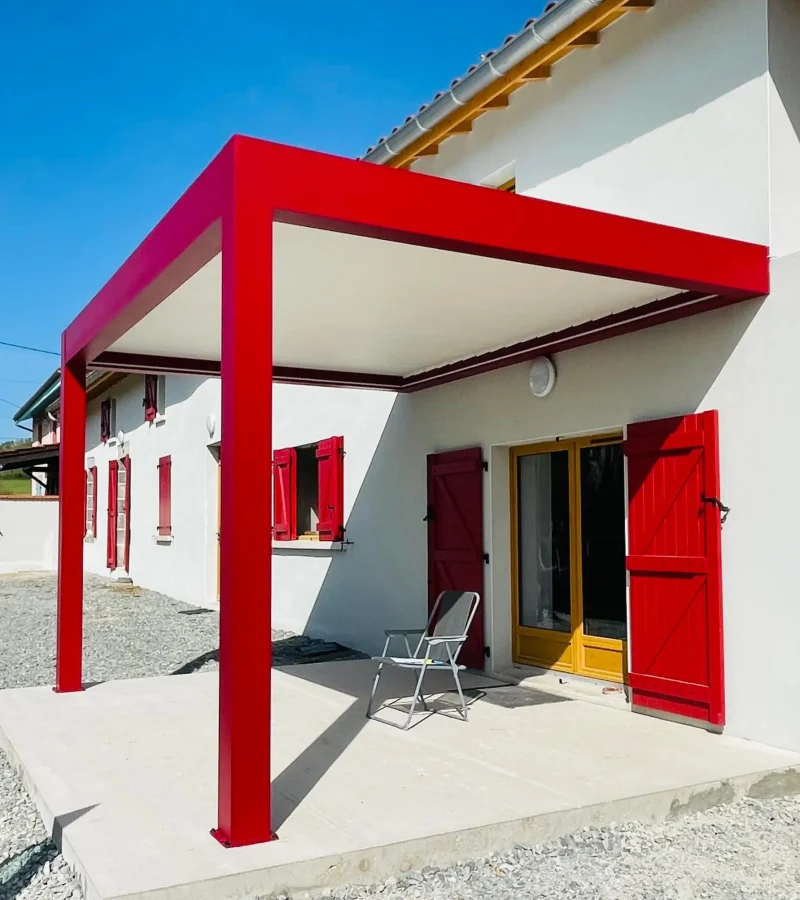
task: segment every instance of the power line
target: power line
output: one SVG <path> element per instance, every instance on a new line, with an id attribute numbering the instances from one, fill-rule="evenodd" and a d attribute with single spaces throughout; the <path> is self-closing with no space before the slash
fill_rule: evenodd
<path id="1" fill-rule="evenodd" d="M 1 402 L 8 404 L 18 410 L 21 405 L 22 404 L 15 403 L 4 398 L 0 397 L 0 402 Z"/>
<path id="2" fill-rule="evenodd" d="M 0 345 L 16 349 L 18 349 L 50 355 L 57 356 L 62 355 L 58 352 L 37 348 L 4 341 L 0 341 Z"/>

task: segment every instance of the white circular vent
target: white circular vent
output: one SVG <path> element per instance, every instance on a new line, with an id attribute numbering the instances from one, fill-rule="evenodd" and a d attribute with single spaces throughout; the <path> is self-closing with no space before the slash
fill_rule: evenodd
<path id="1" fill-rule="evenodd" d="M 555 385 L 556 379 L 556 371 L 553 363 L 547 356 L 541 356 L 533 360 L 529 373 L 529 383 L 530 389 L 534 396 L 538 398 L 545 397 L 551 393 Z"/>

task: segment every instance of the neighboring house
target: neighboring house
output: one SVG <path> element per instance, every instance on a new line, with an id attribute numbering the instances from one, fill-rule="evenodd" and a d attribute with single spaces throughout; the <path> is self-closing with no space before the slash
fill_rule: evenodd
<path id="1" fill-rule="evenodd" d="M 792 662 L 800 614 L 795 598 L 796 510 L 794 409 L 799 400 L 793 361 L 800 327 L 796 301 L 800 276 L 800 6 L 790 0 L 609 0 L 563 4 L 504 44 L 365 156 L 370 161 L 770 247 L 771 290 L 767 299 L 749 300 L 673 290 L 643 296 L 654 286 L 601 277 L 565 294 L 545 280 L 528 305 L 542 309 L 535 323 L 502 300 L 520 286 L 507 266 L 495 280 L 466 253 L 456 263 L 477 273 L 459 310 L 442 313 L 457 272 L 431 264 L 438 280 L 417 326 L 421 347 L 430 348 L 445 327 L 475 349 L 397 375 L 415 383 L 401 392 L 277 384 L 273 390 L 274 458 L 252 473 L 252 504 L 262 512 L 264 554 L 273 553 L 273 622 L 371 651 L 380 649 L 384 627 L 421 625 L 431 598 L 442 588 L 478 589 L 485 599 L 463 661 L 499 672 L 529 666 L 631 686 L 637 706 L 800 750 L 800 671 Z M 174 375 L 157 384 L 129 375 L 91 401 L 87 440 L 87 568 L 128 574 L 137 582 L 198 604 L 215 598 L 217 581 L 219 386 L 215 380 Z M 193 296 L 217 314 L 221 261 L 218 254 L 169 297 Z M 350 246 L 337 234 L 319 256 L 321 266 Z M 143 353 L 151 350 L 125 335 L 112 349 Z M 381 292 L 383 268 L 357 270 Z M 331 304 L 347 302 L 339 285 L 329 282 Z M 347 273 L 362 263 L 356 254 L 340 263 Z M 342 358 L 338 370 L 372 371 Z M 268 508 L 268 479 L 274 482 L 274 512 Z M 302 333 L 322 346 L 336 338 Z M 389 339 L 377 349 L 391 360 Z M 559 23 L 560 8 L 576 15 Z M 605 234 L 588 235 L 604 248 Z M 654 247 L 633 247 L 645 258 Z"/>

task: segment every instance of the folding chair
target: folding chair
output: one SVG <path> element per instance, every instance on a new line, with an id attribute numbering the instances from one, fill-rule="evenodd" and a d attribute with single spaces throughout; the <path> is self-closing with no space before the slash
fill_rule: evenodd
<path id="1" fill-rule="evenodd" d="M 403 726 L 395 726 L 407 730 L 410 726 L 419 700 L 424 708 L 428 710 L 422 690 L 423 682 L 426 672 L 431 669 L 448 670 L 453 674 L 461 705 L 460 716 L 464 721 L 468 721 L 468 712 L 458 673 L 467 667 L 458 664 L 457 660 L 480 602 L 478 593 L 449 590 L 441 593 L 435 603 L 425 629 L 390 629 L 385 631 L 386 641 L 382 656 L 373 658 L 378 664 L 366 715 L 374 719 L 372 708 L 384 665 L 411 670 L 418 674 L 415 679 L 415 688 L 408 717 Z M 392 639 L 403 637 L 407 656 L 403 657 L 387 656 Z M 409 636 L 420 636 L 415 648 L 412 652 Z M 395 724 L 381 719 L 386 724 Z"/>

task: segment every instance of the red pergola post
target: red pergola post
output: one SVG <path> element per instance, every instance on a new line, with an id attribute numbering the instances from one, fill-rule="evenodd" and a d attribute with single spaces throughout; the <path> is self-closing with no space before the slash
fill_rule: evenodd
<path id="1" fill-rule="evenodd" d="M 239 846 L 271 840 L 270 793 L 271 589 L 270 517 L 264 513 L 271 508 L 272 388 L 272 214 L 256 188 L 246 183 L 237 147 L 233 154 L 232 188 L 227 192 L 222 219 L 222 403 L 220 567 L 220 625 L 218 826 L 212 834 L 225 846 Z"/>
<path id="2" fill-rule="evenodd" d="M 67 362 L 62 337 L 62 357 L 60 399 L 60 454 L 59 550 L 57 618 L 56 692 L 80 691 L 82 687 L 83 568 L 83 542 L 85 534 L 85 483 L 84 468 L 86 417 L 86 365 L 79 359 Z"/>

